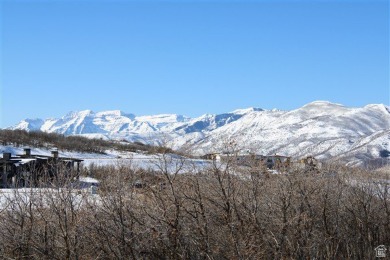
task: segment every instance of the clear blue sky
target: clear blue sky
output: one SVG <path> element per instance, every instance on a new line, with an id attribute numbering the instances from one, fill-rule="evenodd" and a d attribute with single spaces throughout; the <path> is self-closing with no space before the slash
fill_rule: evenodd
<path id="1" fill-rule="evenodd" d="M 174 113 L 190 116 L 199 116 L 205 113 L 220 113 L 248 107 L 294 109 L 314 100 L 327 100 L 349 106 L 361 106 L 371 103 L 389 103 L 389 1 L 366 0 L 300 1 L 289 0 L 281 1 L 217 1 L 140 1 L 74 1 L 38 1 L 0 0 L 1 32 L 1 118 L 0 127 L 10 126 L 25 118 L 61 117 L 69 111 L 89 109 L 97 111 L 118 109 L 139 115 Z"/>

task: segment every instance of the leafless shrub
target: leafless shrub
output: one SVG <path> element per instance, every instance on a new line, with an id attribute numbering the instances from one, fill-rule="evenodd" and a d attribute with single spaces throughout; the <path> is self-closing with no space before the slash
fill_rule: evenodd
<path id="1" fill-rule="evenodd" d="M 154 170 L 142 170 L 133 168 L 131 163 L 110 167 L 94 168 L 101 179 L 98 195 L 92 195 L 86 190 L 74 190 L 71 184 L 73 179 L 60 170 L 56 179 L 44 188 L 7 191 L 8 197 L 0 192 L 0 257 L 16 259 L 369 259 L 374 257 L 374 248 L 379 245 L 390 245 L 390 182 L 388 177 L 367 170 L 353 169 L 333 164 L 324 165 L 320 172 L 291 171 L 287 174 L 272 175 L 259 165 L 238 166 L 233 159 L 223 164 L 215 163 L 208 168 L 184 167 L 185 162 L 178 157 L 174 161 L 167 153 L 162 155 Z"/>

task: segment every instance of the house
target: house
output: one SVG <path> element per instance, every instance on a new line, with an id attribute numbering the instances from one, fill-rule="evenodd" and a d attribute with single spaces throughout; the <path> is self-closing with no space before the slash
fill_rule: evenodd
<path id="1" fill-rule="evenodd" d="M 201 159 L 208 160 L 220 160 L 220 155 L 217 153 L 208 153 L 210 154 L 206 154 L 200 157 Z"/>
<path id="2" fill-rule="evenodd" d="M 3 153 L 3 158 L 0 158 L 0 188 L 27 187 L 36 187 L 43 183 L 49 184 L 54 181 L 58 181 L 59 173 L 66 175 L 62 177 L 78 178 L 80 171 L 80 164 L 83 160 L 73 158 L 61 157 L 58 156 L 58 151 L 52 151 L 51 156 L 39 155 L 35 155 L 31 154 L 31 149 L 28 148 L 24 149 L 24 154 L 13 156 L 9 153 Z"/>
<path id="3" fill-rule="evenodd" d="M 318 172 L 321 168 L 322 165 L 320 161 L 318 161 L 315 157 L 311 156 L 307 156 L 307 157 L 301 159 L 295 163 L 295 168 L 309 172 Z"/>
<path id="4" fill-rule="evenodd" d="M 262 160 L 263 164 L 267 166 L 268 169 L 276 169 L 289 168 L 291 163 L 291 157 L 284 156 L 274 154 L 276 155 L 273 155 L 263 156 Z"/>
<path id="5" fill-rule="evenodd" d="M 252 158 L 252 155 L 231 154 L 229 154 L 231 153 L 209 153 L 211 154 L 207 154 L 201 157 L 203 159 L 216 161 L 227 162 L 236 162 L 239 164 L 244 164 L 245 161 L 250 161 L 248 160 Z"/>
<path id="6" fill-rule="evenodd" d="M 280 155 L 260 155 L 252 153 L 237 154 L 221 153 L 223 154 L 213 153 L 211 154 L 207 154 L 201 157 L 204 159 L 213 160 L 224 162 L 233 162 L 238 165 L 249 166 L 260 165 L 265 166 L 269 169 L 279 169 L 286 168 L 290 167 L 291 157 L 284 156 Z"/>
<path id="7" fill-rule="evenodd" d="M 8 187 L 8 183 L 11 178 L 13 183 L 15 181 L 14 174 L 17 170 L 17 164 L 19 164 L 21 160 L 22 159 L 17 158 L 13 158 L 10 153 L 3 153 L 3 158 L 0 159 L 0 170 L 1 176 L 0 183 L 0 187 L 4 188 Z"/>

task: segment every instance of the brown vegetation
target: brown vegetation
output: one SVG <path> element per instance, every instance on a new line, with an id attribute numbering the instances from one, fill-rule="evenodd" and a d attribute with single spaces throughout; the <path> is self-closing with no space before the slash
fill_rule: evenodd
<path id="1" fill-rule="evenodd" d="M 239 167 L 230 163 L 199 169 L 195 165 L 192 172 L 183 172 L 184 161 L 172 161 L 171 157 L 163 155 L 158 163 L 158 171 L 137 170 L 129 165 L 92 169 L 95 175 L 102 178 L 98 194 L 93 196 L 84 191 L 71 190 L 68 184 L 58 189 L 33 189 L 28 195 L 17 190 L 0 209 L 0 257 L 4 259 L 372 259 L 375 255 L 374 248 L 379 245 L 390 245 L 390 185 L 388 176 L 375 179 L 372 173 L 331 165 L 325 166 L 318 174 L 298 172 L 281 175 L 266 175 L 266 169 L 261 168 Z"/>
<path id="2" fill-rule="evenodd" d="M 48 133 L 37 131 L 28 132 L 24 130 L 0 130 L 0 144 L 5 145 L 12 145 L 17 147 L 21 146 L 38 147 L 48 148 L 50 149 L 54 147 L 63 150 L 92 153 L 104 153 L 105 150 L 110 149 L 114 149 L 122 151 L 143 151 L 152 153 L 157 152 L 164 148 L 147 145 L 140 143 L 141 142 L 130 143 L 126 141 L 110 141 L 98 139 L 92 139 L 80 136 L 66 136 L 55 133 Z"/>

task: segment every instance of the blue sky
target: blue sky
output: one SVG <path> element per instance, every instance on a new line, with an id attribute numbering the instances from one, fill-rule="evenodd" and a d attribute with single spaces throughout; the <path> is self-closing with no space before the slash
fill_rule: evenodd
<path id="1" fill-rule="evenodd" d="M 33 1 L 3 0 L 0 5 L 1 27 L 1 78 L 1 108 L 0 127 L 10 126 L 25 118 L 37 118 L 60 117 L 70 111 L 89 109 L 97 111 L 118 109 L 139 115 L 174 113 L 190 116 L 199 116 L 205 113 L 220 113 L 248 107 L 294 109 L 314 100 L 325 100 L 350 106 L 361 106 L 371 103 L 389 103 L 389 2 L 372 0 L 362 1 L 293 1 L 237 1 L 124 1 Z"/>

